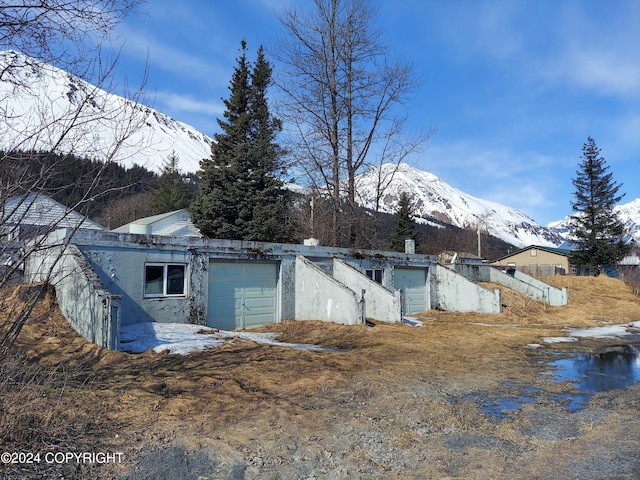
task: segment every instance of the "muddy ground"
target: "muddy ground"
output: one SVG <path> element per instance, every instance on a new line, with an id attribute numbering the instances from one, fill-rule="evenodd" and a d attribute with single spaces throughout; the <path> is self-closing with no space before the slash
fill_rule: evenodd
<path id="1" fill-rule="evenodd" d="M 559 276 L 548 281 L 569 285 L 570 305 L 551 308 L 507 291 L 503 292 L 504 312 L 494 316 L 427 311 L 421 317 L 424 327 L 384 324 L 344 326 L 314 322 L 284 322 L 264 330 L 280 332 L 282 341 L 312 343 L 341 348 L 342 352 L 314 352 L 241 342 L 186 356 L 148 353 L 136 355 L 102 350 L 83 341 L 68 328 L 49 298 L 42 301 L 21 336 L 18 347 L 2 366 L 1 452 L 122 452 L 122 462 L 98 465 L 74 462 L 0 465 L 0 478 L 229 479 L 444 479 L 640 479 L 640 385 L 583 396 L 571 382 L 556 382 L 548 363 L 576 352 L 589 352 L 633 339 L 583 339 L 576 343 L 544 344 L 543 337 L 566 336 L 565 327 L 616 324 L 640 319 L 640 301 L 620 282 L 608 279 L 573 279 Z M 526 345 L 542 344 L 537 350 Z"/>

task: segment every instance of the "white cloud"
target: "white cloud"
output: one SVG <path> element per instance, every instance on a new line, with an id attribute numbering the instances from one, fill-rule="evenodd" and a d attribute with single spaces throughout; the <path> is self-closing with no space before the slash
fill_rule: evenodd
<path id="1" fill-rule="evenodd" d="M 454 187 L 479 198 L 497 202 L 518 209 L 540 223 L 545 223 L 560 217 L 552 211 L 559 209 L 564 212 L 568 206 L 568 180 L 573 172 L 573 166 L 563 165 L 549 155 L 528 151 L 517 153 L 507 147 L 492 149 L 470 141 L 449 144 L 431 145 L 416 167 L 432 172 Z"/>
<path id="2" fill-rule="evenodd" d="M 176 112 L 183 112 L 203 114 L 214 116 L 221 116 L 225 109 L 224 105 L 220 102 L 204 102 L 190 95 L 182 95 L 170 92 L 158 92 L 155 97 L 157 102 L 171 111 Z M 160 107 L 164 110 L 166 108 Z"/>
<path id="3" fill-rule="evenodd" d="M 222 66 L 217 64 L 209 58 L 190 54 L 188 51 L 170 46 L 148 34 L 135 32 L 131 29 L 125 27 L 122 32 L 126 40 L 124 48 L 127 54 L 136 57 L 142 61 L 149 61 L 152 70 L 156 68 L 177 73 L 189 78 L 213 80 L 214 84 L 225 84 L 229 81 L 232 65 L 226 65 Z"/>
<path id="4" fill-rule="evenodd" d="M 483 68 L 510 72 L 510 77 L 526 83 L 539 83 L 556 88 L 578 88 L 593 92 L 629 96 L 640 96 L 640 42 L 640 2 L 633 0 L 619 0 L 615 2 L 602 2 L 598 0 L 586 0 L 558 2 L 480 0 L 472 2 L 450 2 L 439 8 L 437 19 L 442 21 L 433 25 L 442 41 L 442 48 L 450 47 L 452 60 L 478 64 Z"/>

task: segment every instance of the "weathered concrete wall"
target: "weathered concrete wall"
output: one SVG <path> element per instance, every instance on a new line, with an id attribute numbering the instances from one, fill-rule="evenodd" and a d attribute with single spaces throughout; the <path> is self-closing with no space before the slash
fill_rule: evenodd
<path id="1" fill-rule="evenodd" d="M 435 309 L 463 312 L 494 313 L 501 313 L 501 294 L 499 289 L 490 290 L 474 283 L 455 271 L 437 264 L 431 271 L 430 278 L 431 306 Z"/>
<path id="2" fill-rule="evenodd" d="M 506 273 L 497 268 L 487 265 L 461 265 L 457 264 L 450 267 L 460 274 L 473 281 L 499 283 L 511 289 L 536 300 L 541 301 L 553 306 L 561 306 L 567 304 L 568 297 L 566 287 L 561 288 L 556 288 L 537 279 L 515 269 L 511 269 Z"/>
<path id="3" fill-rule="evenodd" d="M 85 246 L 81 249 L 100 278 L 111 292 L 122 296 L 122 325 L 144 322 L 188 323 L 206 325 L 206 314 L 208 279 L 207 273 L 208 264 L 202 256 L 193 257 L 190 250 L 163 250 L 152 248 L 134 248 L 111 246 L 106 247 L 96 246 Z M 168 297 L 144 298 L 144 275 L 146 263 L 174 263 L 187 265 L 186 273 L 187 295 L 182 297 Z"/>
<path id="4" fill-rule="evenodd" d="M 514 279 L 538 288 L 543 292 L 543 301 L 553 306 L 563 306 L 568 304 L 568 292 L 567 287 L 557 288 L 528 275 L 518 270 L 514 270 L 512 271 Z M 508 273 L 504 275 L 510 276 Z"/>
<path id="5" fill-rule="evenodd" d="M 342 260 L 335 258 L 333 260 L 333 277 L 340 282 L 356 293 L 360 300 L 364 300 L 363 305 L 364 317 L 387 322 L 401 322 L 401 302 L 400 293 L 397 289 L 393 292 L 388 290 Z"/>
<path id="6" fill-rule="evenodd" d="M 296 264 L 295 257 L 282 257 L 280 263 L 280 276 L 279 280 L 280 300 L 280 320 L 289 319 L 295 319 L 296 311 L 296 304 L 295 300 L 296 296 Z"/>
<path id="7" fill-rule="evenodd" d="M 24 277 L 30 280 L 47 282 L 54 286 L 59 307 L 62 313 L 72 327 L 87 341 L 117 351 L 119 341 L 121 302 L 120 296 L 110 293 L 93 270 L 79 249 L 75 245 L 50 247 L 28 258 Z"/>
<path id="8" fill-rule="evenodd" d="M 325 274 L 324 271 L 302 256 L 297 256 L 295 262 L 295 319 L 300 320 L 319 320 L 350 325 L 359 324 L 363 319 L 362 305 L 354 292 L 336 280 Z"/>
<path id="9" fill-rule="evenodd" d="M 475 282 L 487 282 L 491 281 L 490 278 L 489 267 L 485 265 L 461 264 L 451 264 L 446 267 L 463 276 L 469 280 Z"/>

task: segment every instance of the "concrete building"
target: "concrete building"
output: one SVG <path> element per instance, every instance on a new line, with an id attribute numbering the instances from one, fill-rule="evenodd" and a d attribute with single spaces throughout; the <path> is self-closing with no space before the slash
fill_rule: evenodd
<path id="1" fill-rule="evenodd" d="M 51 229 L 37 240 L 38 246 L 25 259 L 25 281 L 50 282 L 55 287 L 58 304 L 66 319 L 86 340 L 108 348 L 118 349 L 121 326 L 144 322 L 188 323 L 228 330 L 250 328 L 287 319 L 323 321 L 355 325 L 369 319 L 387 322 L 400 322 L 406 316 L 432 309 L 466 312 L 497 313 L 501 311 L 501 289 L 488 289 L 475 282 L 498 282 L 551 304 L 566 304 L 566 290 L 555 289 L 525 275 L 509 275 L 477 262 L 457 262 L 446 267 L 438 263 L 438 257 L 418 254 L 325 247 L 312 240 L 300 245 L 206 239 L 194 228 L 186 209 L 139 220 L 110 232 L 89 224 L 89 229 L 77 224 Z"/>
<path id="2" fill-rule="evenodd" d="M 327 321 L 346 324 L 360 324 L 367 318 L 388 322 L 400 322 L 403 316 L 433 309 L 497 313 L 501 310 L 500 291 L 487 289 L 438 264 L 437 257 L 415 254 L 360 250 L 315 246 L 204 239 L 190 236 L 183 237 L 81 230 L 60 229 L 50 234 L 39 251 L 29 257 L 26 275 L 29 280 L 50 281 L 55 286 L 59 305 L 70 324 L 89 341 L 113 349 L 117 348 L 120 326 L 141 322 L 180 322 L 204 325 L 227 330 L 249 328 L 286 319 Z M 43 273 L 52 271 L 55 275 L 45 277 Z"/>

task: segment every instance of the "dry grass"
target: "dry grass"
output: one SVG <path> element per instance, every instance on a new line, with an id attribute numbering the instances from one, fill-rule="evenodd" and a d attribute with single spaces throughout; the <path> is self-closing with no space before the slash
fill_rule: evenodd
<path id="1" fill-rule="evenodd" d="M 569 287 L 569 306 L 550 307 L 503 290 L 504 312 L 496 316 L 430 311 L 423 314 L 424 327 L 386 324 L 347 326 L 317 322 L 287 321 L 262 328 L 280 333 L 281 341 L 314 343 L 346 349 L 341 353 L 319 353 L 241 342 L 186 356 L 149 353 L 138 355 L 106 351 L 85 342 L 72 331 L 49 299 L 38 304 L 32 320 L 25 326 L 10 362 L 3 363 L 0 381 L 0 448 L 5 449 L 48 449 L 57 444 L 83 449 L 126 450 L 129 459 L 146 446 L 178 441 L 186 445 L 211 445 L 222 458 L 236 458 L 251 448 L 264 450 L 286 462 L 286 449 L 303 449 L 308 457 L 322 457 L 330 445 L 307 440 L 317 438 L 345 443 L 343 461 L 372 473 L 384 471 L 386 459 L 344 439 L 353 431 L 377 432 L 388 439 L 388 449 L 396 448 L 420 459 L 420 469 L 406 471 L 407 478 L 420 473 L 421 478 L 508 478 L 513 467 L 508 455 L 476 446 L 466 450 L 464 463 L 447 442 L 459 435 L 496 439 L 496 445 L 517 451 L 521 461 L 545 472 L 544 456 L 552 457 L 548 442 L 531 443 L 516 424 L 494 425 L 470 402 L 449 402 L 470 393 L 503 388 L 505 381 L 534 386 L 544 381 L 527 345 L 558 334 L 565 325 L 580 326 L 627 322 L 640 319 L 640 302 L 622 282 L 605 278 L 553 277 L 548 283 Z M 426 450 L 415 450 L 415 444 L 429 445 Z M 624 428 L 621 421 L 614 424 L 618 433 Z M 337 467 L 337 457 L 325 461 Z M 485 465 L 477 472 L 472 465 Z"/>

